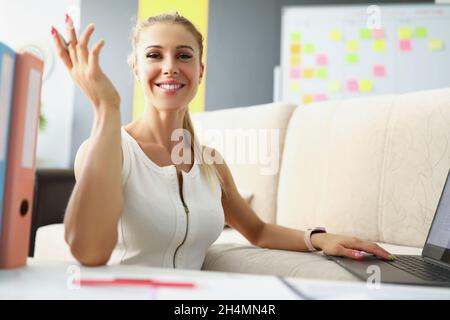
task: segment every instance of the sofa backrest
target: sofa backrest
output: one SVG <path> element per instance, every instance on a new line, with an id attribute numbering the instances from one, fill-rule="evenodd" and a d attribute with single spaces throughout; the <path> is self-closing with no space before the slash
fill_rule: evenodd
<path id="1" fill-rule="evenodd" d="M 325 226 L 330 232 L 350 235 L 370 240 L 419 247 L 424 244 L 450 165 L 450 88 L 397 95 L 380 96 L 327 102 L 298 107 L 293 114 L 288 127 L 280 175 L 277 210 L 277 223 L 290 227 L 305 229 L 312 226 Z"/>
<path id="2" fill-rule="evenodd" d="M 228 109 L 192 114 L 192 119 L 196 132 L 201 144 L 215 148 L 221 153 L 230 169 L 238 189 L 246 193 L 254 193 L 250 204 L 260 218 L 269 223 L 275 223 L 276 204 L 279 172 L 287 126 L 296 105 L 281 103 L 273 103 L 264 105 Z M 272 161 L 268 161 L 267 155 L 273 155 Z M 244 141 L 237 141 L 238 137 L 244 137 Z"/>

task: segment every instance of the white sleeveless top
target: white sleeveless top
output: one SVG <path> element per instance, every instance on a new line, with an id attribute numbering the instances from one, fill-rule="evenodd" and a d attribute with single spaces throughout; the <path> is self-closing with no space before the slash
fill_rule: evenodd
<path id="1" fill-rule="evenodd" d="M 180 196 L 176 167 L 172 165 L 162 167 L 153 162 L 144 152 L 134 138 L 122 127 L 121 131 L 122 141 L 123 163 L 122 171 L 124 203 L 123 211 L 119 223 L 121 241 L 125 251 L 120 264 L 137 264 L 158 267 L 196 269 L 201 269 L 207 249 L 218 237 L 224 228 L 224 214 L 221 202 L 221 188 L 216 176 L 213 188 L 201 173 L 199 164 L 196 160 L 189 173 L 182 171 L 183 182 L 182 189 L 185 208 Z"/>

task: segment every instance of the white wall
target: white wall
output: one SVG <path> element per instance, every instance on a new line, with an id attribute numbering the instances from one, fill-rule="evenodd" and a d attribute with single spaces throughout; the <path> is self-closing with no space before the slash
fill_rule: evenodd
<path id="1" fill-rule="evenodd" d="M 37 151 L 37 167 L 66 168 L 70 166 L 70 159 L 74 102 L 74 93 L 75 87 L 63 64 L 58 59 L 55 52 L 50 31 L 53 24 L 60 31 L 65 31 L 64 24 L 65 13 L 70 13 L 74 20 L 75 26 L 79 26 L 79 16 L 80 0 L 18 0 L 14 1 L 6 0 L 0 0 L 0 40 L 17 51 L 24 46 L 38 47 L 46 56 L 45 71 L 47 75 L 42 87 L 42 98 L 43 112 L 47 120 L 47 125 L 44 131 L 39 131 Z"/>

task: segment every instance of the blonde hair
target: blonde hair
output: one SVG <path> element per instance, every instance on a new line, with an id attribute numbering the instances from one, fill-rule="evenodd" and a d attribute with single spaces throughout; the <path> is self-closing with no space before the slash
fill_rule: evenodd
<path id="1" fill-rule="evenodd" d="M 149 17 L 145 20 L 137 23 L 133 29 L 132 36 L 132 52 L 128 57 L 128 63 L 133 69 L 137 62 L 136 53 L 136 49 L 139 39 L 140 32 L 147 27 L 161 23 L 169 23 L 183 26 L 193 35 L 197 42 L 200 51 L 199 58 L 200 62 L 202 61 L 203 53 L 203 43 L 204 39 L 202 35 L 190 20 L 189 20 L 177 12 L 173 13 L 165 13 L 158 15 Z M 223 191 L 225 191 L 223 180 L 214 164 L 210 159 L 205 160 L 203 151 L 197 139 L 188 109 L 187 107 L 183 119 L 183 128 L 189 132 L 191 137 L 191 147 L 194 151 L 194 155 L 200 163 L 201 172 L 207 179 L 208 183 L 212 186 L 214 182 L 214 178 L 217 178 Z"/>

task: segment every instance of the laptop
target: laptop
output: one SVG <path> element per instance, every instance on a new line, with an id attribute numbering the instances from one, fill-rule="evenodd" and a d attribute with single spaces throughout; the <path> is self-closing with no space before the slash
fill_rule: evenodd
<path id="1" fill-rule="evenodd" d="M 331 260 L 334 261 L 347 270 L 362 280 L 374 280 L 376 275 L 378 281 L 382 283 L 437 286 L 450 287 L 450 194 L 449 171 L 441 195 L 421 256 L 405 255 L 396 255 L 397 259 L 393 261 L 388 261 L 372 256 L 368 256 L 360 260 L 356 260 L 343 257 L 327 257 Z"/>

